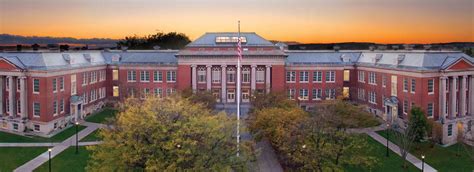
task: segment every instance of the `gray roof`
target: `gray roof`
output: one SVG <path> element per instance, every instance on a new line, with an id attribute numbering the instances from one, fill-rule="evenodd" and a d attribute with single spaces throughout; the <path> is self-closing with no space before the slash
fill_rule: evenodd
<path id="1" fill-rule="evenodd" d="M 236 32 L 208 32 L 203 35 L 187 45 L 187 47 L 197 47 L 218 46 L 235 46 L 236 44 L 237 43 L 232 44 L 232 43 L 228 44 L 224 43 L 216 43 L 216 37 L 222 36 L 225 37 L 238 37 L 238 33 Z M 242 46 L 275 46 L 274 44 L 255 33 L 253 32 L 241 32 L 239 36 L 247 38 L 246 39 L 246 43 L 243 43 Z"/>
<path id="2" fill-rule="evenodd" d="M 177 58 L 174 56 L 179 52 L 176 50 L 155 50 L 151 51 L 141 50 L 143 51 L 138 50 L 136 51 L 131 50 L 127 51 L 114 51 L 104 52 L 103 54 L 108 64 L 155 64 L 172 65 L 176 65 L 177 63 Z M 119 58 L 119 61 L 114 61 L 112 60 L 114 56 Z"/>
<path id="3" fill-rule="evenodd" d="M 76 52 L 16 52 L 0 53 L 0 57 L 12 63 L 22 69 L 29 70 L 48 70 L 65 69 L 78 68 L 88 66 L 93 66 L 104 65 L 106 64 L 105 60 L 100 51 L 80 51 Z"/>
<path id="4" fill-rule="evenodd" d="M 214 51 L 210 50 L 200 51 L 186 50 L 182 50 L 176 55 L 183 56 L 237 56 L 237 51 L 229 51 L 225 50 L 221 51 Z M 286 55 L 283 51 L 275 49 L 275 50 L 247 51 L 244 50 L 242 54 L 244 55 L 242 56 L 284 56 Z"/>
<path id="5" fill-rule="evenodd" d="M 286 60 L 286 64 L 289 65 L 311 65 L 316 64 L 337 65 L 352 64 L 357 61 L 361 53 L 359 52 L 337 52 L 331 51 L 333 52 L 325 51 L 287 51 L 288 56 Z"/>

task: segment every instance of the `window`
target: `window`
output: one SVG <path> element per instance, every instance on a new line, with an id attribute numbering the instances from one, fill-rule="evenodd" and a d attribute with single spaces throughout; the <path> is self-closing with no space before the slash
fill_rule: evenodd
<path id="1" fill-rule="evenodd" d="M 377 104 L 376 99 L 376 93 L 374 92 L 370 92 L 368 93 L 369 97 L 369 103 L 376 104 Z"/>
<path id="2" fill-rule="evenodd" d="M 13 124 L 13 129 L 16 130 L 18 130 L 18 124 L 16 123 Z"/>
<path id="3" fill-rule="evenodd" d="M 256 81 L 257 83 L 261 83 L 265 82 L 265 68 L 261 67 L 257 67 L 256 70 Z"/>
<path id="4" fill-rule="evenodd" d="M 34 131 L 40 131 L 40 125 L 35 124 L 34 127 Z"/>
<path id="5" fill-rule="evenodd" d="M 9 86 L 10 88 L 9 84 L 9 80 L 7 76 L 6 83 L 6 90 L 9 90 Z"/>
<path id="6" fill-rule="evenodd" d="M 90 102 L 93 102 L 97 99 L 96 94 L 96 90 L 94 89 L 93 88 L 90 92 Z"/>
<path id="7" fill-rule="evenodd" d="M 235 83 L 236 78 L 235 77 L 235 71 L 236 69 L 232 67 L 228 67 L 227 70 L 227 82 L 230 83 Z"/>
<path id="8" fill-rule="evenodd" d="M 17 101 L 17 105 L 16 108 L 18 109 L 16 109 L 18 114 L 21 114 L 21 104 L 20 100 Z"/>
<path id="9" fill-rule="evenodd" d="M 94 71 L 90 73 L 90 83 L 96 83 L 97 81 L 97 73 L 98 72 Z"/>
<path id="10" fill-rule="evenodd" d="M 112 72 L 114 82 L 115 81 L 119 79 L 119 71 L 117 69 L 113 69 Z"/>
<path id="11" fill-rule="evenodd" d="M 63 98 L 60 102 L 59 106 L 59 110 L 62 114 L 64 111 L 64 100 Z"/>
<path id="12" fill-rule="evenodd" d="M 325 93 L 326 91 L 326 100 L 332 100 L 336 98 L 335 93 L 335 89 L 326 89 Z"/>
<path id="13" fill-rule="evenodd" d="M 376 85 L 376 73 L 372 72 L 369 72 L 369 84 Z"/>
<path id="14" fill-rule="evenodd" d="M 5 103 L 6 107 L 6 111 L 9 113 L 10 113 L 10 108 L 9 103 Z M 9 102 L 9 100 L 10 99 L 6 98 L 6 102 Z"/>
<path id="15" fill-rule="evenodd" d="M 127 81 L 130 82 L 135 82 L 136 80 L 136 72 L 134 71 L 127 71 Z"/>
<path id="16" fill-rule="evenodd" d="M 52 84 L 53 93 L 57 92 L 57 80 L 58 79 L 54 78 L 53 77 Z"/>
<path id="17" fill-rule="evenodd" d="M 246 89 L 242 90 L 242 101 L 245 102 L 249 102 L 250 96 L 250 90 Z M 219 94 L 220 90 L 216 90 L 218 91 L 215 95 L 217 100 L 219 100 Z"/>
<path id="18" fill-rule="evenodd" d="M 60 77 L 59 80 L 59 87 L 60 91 L 64 91 L 64 77 Z"/>
<path id="19" fill-rule="evenodd" d="M 386 87 L 386 79 L 387 81 L 386 75 L 382 75 L 382 87 Z"/>
<path id="20" fill-rule="evenodd" d="M 286 72 L 286 81 L 289 82 L 295 82 L 296 80 L 296 72 L 294 71 L 290 71 Z"/>
<path id="21" fill-rule="evenodd" d="M 433 94 L 434 92 L 434 81 L 435 80 L 431 79 L 429 80 L 428 81 L 428 94 Z"/>
<path id="22" fill-rule="evenodd" d="M 176 82 L 176 71 L 167 71 L 167 82 Z"/>
<path id="23" fill-rule="evenodd" d="M 320 89 L 313 89 L 312 92 L 312 99 L 315 100 L 321 100 L 322 95 L 320 94 L 322 94 L 322 90 Z"/>
<path id="24" fill-rule="evenodd" d="M 408 92 L 408 80 L 409 79 L 405 78 L 403 80 L 403 90 L 404 92 Z"/>
<path id="25" fill-rule="evenodd" d="M 77 94 L 77 86 L 76 79 L 76 75 L 71 75 L 71 95 L 73 95 Z"/>
<path id="26" fill-rule="evenodd" d="M 300 72 L 299 81 L 302 82 L 308 82 L 309 80 L 309 76 L 307 75 L 309 75 L 307 71 L 302 71 Z"/>
<path id="27" fill-rule="evenodd" d="M 21 86 L 20 80 L 18 77 L 16 80 L 17 84 L 16 89 L 18 91 L 20 91 L 20 84 Z"/>
<path id="28" fill-rule="evenodd" d="M 161 98 L 163 97 L 162 93 L 162 89 L 160 88 L 155 88 L 154 91 L 156 97 Z"/>
<path id="29" fill-rule="evenodd" d="M 415 93 L 416 85 L 416 81 L 417 80 L 413 79 L 411 81 L 411 93 Z"/>
<path id="30" fill-rule="evenodd" d="M 405 100 L 403 103 L 403 113 L 406 114 L 408 113 L 408 101 Z"/>
<path id="31" fill-rule="evenodd" d="M 449 124 L 447 128 L 447 130 L 448 134 L 446 135 L 451 136 L 452 136 L 453 124 Z"/>
<path id="32" fill-rule="evenodd" d="M 322 72 L 320 71 L 317 71 L 313 72 L 313 82 L 322 82 Z"/>
<path id="33" fill-rule="evenodd" d="M 166 95 L 169 96 L 175 93 L 175 89 L 173 88 L 167 88 L 166 91 Z"/>
<path id="34" fill-rule="evenodd" d="M 153 81 L 156 82 L 162 82 L 163 80 L 162 72 L 160 71 L 154 71 L 153 76 Z"/>
<path id="35" fill-rule="evenodd" d="M 198 66 L 197 73 L 198 83 L 206 83 L 206 71 L 207 73 L 206 69 L 207 71 L 206 67 L 202 66 L 200 66 L 199 68 Z"/>
<path id="36" fill-rule="evenodd" d="M 119 86 L 113 86 L 113 97 L 118 97 L 119 95 Z"/>
<path id="37" fill-rule="evenodd" d="M 57 101 L 53 101 L 53 116 L 56 116 L 58 114 L 58 110 Z"/>
<path id="38" fill-rule="evenodd" d="M 34 115 L 36 117 L 40 117 L 40 103 L 39 102 L 35 102 L 33 103 Z"/>
<path id="39" fill-rule="evenodd" d="M 358 99 L 361 100 L 365 100 L 365 89 L 358 88 Z"/>
<path id="40" fill-rule="evenodd" d="M 308 100 L 308 89 L 300 89 L 299 94 L 299 99 L 302 100 Z"/>
<path id="41" fill-rule="evenodd" d="M 288 97 L 288 99 L 293 100 L 294 100 L 295 90 L 293 89 L 288 89 L 287 95 Z"/>
<path id="42" fill-rule="evenodd" d="M 221 73 L 222 73 L 220 68 L 216 67 L 213 67 L 212 70 L 212 83 L 220 83 L 221 81 Z"/>
<path id="43" fill-rule="evenodd" d="M 149 71 L 141 71 L 140 74 L 140 81 L 143 82 L 149 82 L 150 80 L 150 75 Z"/>
<path id="44" fill-rule="evenodd" d="M 250 68 L 246 67 L 244 68 L 242 68 L 242 82 L 245 83 L 249 83 L 251 78 L 250 73 Z M 220 78 L 220 73 L 219 76 Z"/>
<path id="45" fill-rule="evenodd" d="M 235 100 L 235 90 L 233 89 L 228 89 L 227 92 L 227 101 L 230 102 L 234 102 Z"/>
<path id="46" fill-rule="evenodd" d="M 85 104 L 89 103 L 88 93 L 86 91 L 83 96 L 84 101 L 84 105 Z"/>
<path id="47" fill-rule="evenodd" d="M 106 71 L 100 71 L 100 81 L 105 81 L 106 77 Z"/>
<path id="48" fill-rule="evenodd" d="M 359 71 L 358 74 L 358 81 L 364 83 L 365 83 L 365 72 L 361 71 Z"/>
<path id="49" fill-rule="evenodd" d="M 344 70 L 344 81 L 347 81 L 345 82 L 350 81 L 350 70 Z"/>
<path id="50" fill-rule="evenodd" d="M 35 93 L 39 94 L 40 90 L 40 80 L 35 78 L 34 80 L 33 78 L 33 93 Z"/>
<path id="51" fill-rule="evenodd" d="M 82 85 L 87 85 L 88 81 L 88 73 L 86 72 L 84 72 L 82 78 Z"/>
<path id="52" fill-rule="evenodd" d="M 335 72 L 333 71 L 327 71 L 326 74 L 326 82 L 335 82 Z"/>
<path id="53" fill-rule="evenodd" d="M 143 91 L 142 98 L 147 98 L 149 96 L 150 90 L 149 88 L 144 88 Z"/>
<path id="54" fill-rule="evenodd" d="M 427 110 L 427 116 L 429 117 L 433 117 L 433 103 L 428 103 Z"/>
<path id="55" fill-rule="evenodd" d="M 397 78 L 399 77 L 395 76 L 391 76 L 391 96 L 397 96 Z"/>

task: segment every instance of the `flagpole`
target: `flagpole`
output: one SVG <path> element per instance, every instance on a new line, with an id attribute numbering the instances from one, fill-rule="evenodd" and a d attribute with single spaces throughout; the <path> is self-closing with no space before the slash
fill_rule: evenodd
<path id="1" fill-rule="evenodd" d="M 240 21 L 238 21 L 238 48 L 240 52 L 237 63 L 237 132 L 237 157 L 239 156 L 240 150 L 240 104 L 241 86 L 241 61 L 242 53 L 240 33 Z"/>

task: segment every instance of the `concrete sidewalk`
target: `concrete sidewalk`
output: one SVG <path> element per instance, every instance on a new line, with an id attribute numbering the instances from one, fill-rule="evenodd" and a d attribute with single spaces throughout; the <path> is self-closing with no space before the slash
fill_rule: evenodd
<path id="1" fill-rule="evenodd" d="M 408 152 L 407 159 L 407 160 L 419 169 L 423 168 L 422 167 L 422 161 L 420 160 L 416 157 L 409 153 Z M 367 132 L 367 134 L 375 140 L 382 144 L 382 145 L 386 145 L 387 141 L 386 139 L 375 132 L 374 131 Z M 397 145 L 389 141 L 389 149 L 391 150 L 398 155 L 401 156 L 400 149 Z M 437 170 L 432 167 L 425 162 L 424 165 L 424 171 L 429 172 L 436 172 Z"/>
<path id="2" fill-rule="evenodd" d="M 40 166 L 49 160 L 49 155 L 48 150 L 37 157 L 33 159 L 14 170 L 16 172 L 28 172 L 32 171 Z M 76 137 L 75 135 L 71 136 L 71 137 L 56 145 L 52 148 L 51 157 L 52 158 L 53 158 L 72 145 L 75 145 L 75 141 Z M 84 129 L 78 133 L 78 138 L 79 140 L 85 137 L 100 127 L 102 126 L 99 124 L 85 122 L 85 123 L 80 124 L 88 127 Z"/>

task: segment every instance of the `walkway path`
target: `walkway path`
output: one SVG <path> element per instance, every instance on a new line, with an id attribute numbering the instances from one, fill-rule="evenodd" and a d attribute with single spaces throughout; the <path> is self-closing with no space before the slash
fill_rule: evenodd
<path id="1" fill-rule="evenodd" d="M 46 151 L 37 157 L 33 159 L 14 170 L 16 172 L 28 172 L 32 171 L 42 165 L 43 163 L 47 162 L 49 158 L 48 151 Z M 74 135 L 60 143 L 55 145 L 52 149 L 51 155 L 51 159 L 52 158 L 59 154 L 66 149 L 72 145 L 75 145 L 75 142 L 76 136 Z M 97 129 L 101 127 L 101 125 L 100 124 L 85 122 L 80 125 L 88 126 L 85 129 L 81 130 L 78 134 L 78 138 L 79 140 L 85 137 Z"/>
<path id="2" fill-rule="evenodd" d="M 63 143 L 0 143 L 0 147 L 51 147 L 56 146 L 61 144 Z M 100 144 L 103 142 L 99 141 L 93 141 L 89 142 L 79 142 L 78 145 L 82 146 L 95 145 Z M 74 140 L 75 142 L 75 139 Z"/>
<path id="3" fill-rule="evenodd" d="M 257 161 L 259 168 L 260 172 L 283 172 L 283 170 L 281 166 L 273 149 L 270 144 L 267 140 L 262 140 L 256 144 L 257 150 L 259 150 L 259 152 L 257 156 Z"/>
<path id="4" fill-rule="evenodd" d="M 386 145 L 387 141 L 386 139 L 378 134 L 374 131 L 370 131 L 366 133 L 375 140 L 382 144 L 382 145 Z M 408 161 L 418 168 L 421 169 L 422 167 L 422 161 L 420 160 L 416 157 L 409 153 L 408 153 L 407 157 L 407 161 Z M 401 156 L 400 149 L 397 145 L 389 141 L 389 149 L 390 149 L 395 153 L 400 156 Z M 424 171 L 429 172 L 436 172 L 437 170 L 432 167 L 425 162 L 424 165 Z"/>

